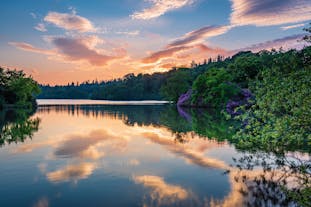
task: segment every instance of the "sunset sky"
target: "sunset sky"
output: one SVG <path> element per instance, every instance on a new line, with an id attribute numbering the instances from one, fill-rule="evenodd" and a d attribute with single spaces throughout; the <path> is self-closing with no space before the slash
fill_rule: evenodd
<path id="1" fill-rule="evenodd" d="M 33 76 L 39 83 L 50 84 L 66 84 L 73 81 L 97 80 L 107 80 L 120 77 L 129 73 L 149 73 L 168 70 L 174 66 L 189 65 L 192 60 L 203 62 L 202 60 L 219 55 L 229 56 L 240 50 L 247 50 L 258 51 L 263 49 L 280 48 L 301 48 L 305 43 L 299 41 L 304 35 L 303 29 L 311 20 L 311 0 L 305 0 L 88 0 L 2 0 L 0 18 L 0 66 L 5 67 L 22 69 Z"/>

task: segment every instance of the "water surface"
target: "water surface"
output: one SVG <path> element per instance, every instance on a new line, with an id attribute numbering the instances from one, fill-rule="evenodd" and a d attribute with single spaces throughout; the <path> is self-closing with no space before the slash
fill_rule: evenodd
<path id="1" fill-rule="evenodd" d="M 28 130 L 28 136 L 21 140 L 4 142 L 0 151 L 0 195 L 0 206 L 123 206 L 245 206 L 245 197 L 240 190 L 245 188 L 243 183 L 237 181 L 238 172 L 234 166 L 233 158 L 243 157 L 246 153 L 237 151 L 234 146 L 228 143 L 225 138 L 229 130 L 221 128 L 223 123 L 214 121 L 205 122 L 199 117 L 207 117 L 199 113 L 198 117 L 191 116 L 187 112 L 168 105 L 89 105 L 84 105 L 85 101 L 70 106 L 64 105 L 64 101 L 52 101 L 50 106 L 39 106 L 35 114 L 28 118 L 26 123 L 21 124 L 17 127 L 25 126 Z M 251 171 L 252 175 L 256 175 L 256 171 Z"/>

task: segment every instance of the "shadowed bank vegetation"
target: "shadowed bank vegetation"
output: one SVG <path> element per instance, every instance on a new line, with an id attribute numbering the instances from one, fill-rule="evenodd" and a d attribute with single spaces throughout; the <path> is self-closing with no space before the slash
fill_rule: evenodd
<path id="1" fill-rule="evenodd" d="M 8 109 L 0 111 L 0 147 L 5 145 L 7 144 L 23 142 L 27 139 L 32 137 L 34 133 L 38 131 L 40 122 L 40 119 L 31 117 L 35 111 L 36 110 L 28 109 Z"/>

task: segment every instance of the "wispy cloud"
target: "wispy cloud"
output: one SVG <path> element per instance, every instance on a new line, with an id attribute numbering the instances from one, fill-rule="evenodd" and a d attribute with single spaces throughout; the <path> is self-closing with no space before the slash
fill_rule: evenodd
<path id="1" fill-rule="evenodd" d="M 192 61 L 188 58 L 201 58 L 204 54 L 206 56 L 202 58 L 211 57 L 213 57 L 218 55 L 222 55 L 226 54 L 226 50 L 218 48 L 214 48 L 206 46 L 203 42 L 205 42 L 208 38 L 220 35 L 225 33 L 232 27 L 228 26 L 208 26 L 192 31 L 177 39 L 166 45 L 163 50 L 157 51 L 142 59 L 142 63 L 154 63 L 158 62 L 162 60 L 171 58 L 175 59 L 177 58 L 180 62 L 186 56 L 188 56 L 187 61 Z M 178 54 L 182 56 L 182 58 L 178 58 Z M 186 51 L 189 54 L 185 54 Z"/>
<path id="2" fill-rule="evenodd" d="M 305 24 L 296 24 L 292 25 L 286 26 L 281 27 L 282 30 L 287 30 L 291 29 L 305 26 Z"/>
<path id="3" fill-rule="evenodd" d="M 163 58 L 170 57 L 176 53 L 182 51 L 189 49 L 190 47 L 185 46 L 182 46 L 178 47 L 170 48 L 158 51 L 153 53 L 149 56 L 144 58 L 142 61 L 144 63 L 151 63 L 156 62 L 161 59 Z"/>
<path id="4" fill-rule="evenodd" d="M 191 45 L 203 42 L 208 38 L 216 36 L 218 36 L 227 32 L 230 28 L 229 26 L 208 26 L 195 30 L 186 34 L 182 37 L 174 41 L 166 46 L 169 48 L 180 46 Z"/>
<path id="5" fill-rule="evenodd" d="M 160 62 L 167 59 L 171 59 L 180 61 L 184 64 L 185 63 L 182 59 L 186 60 L 187 62 L 191 61 L 191 58 L 198 58 L 202 60 L 202 58 L 211 57 L 213 57 L 219 55 L 224 55 L 226 54 L 226 50 L 219 48 L 215 48 L 209 47 L 203 44 L 196 44 L 198 45 L 189 46 L 185 46 L 175 47 L 169 48 L 155 52 L 148 56 L 142 59 L 143 64 L 144 63 L 153 63 Z M 185 57 L 189 57 L 187 58 L 185 59 Z"/>
<path id="6" fill-rule="evenodd" d="M 21 50 L 37 53 L 48 55 L 52 55 L 55 54 L 55 51 L 39 48 L 33 46 L 33 45 L 23 42 L 9 42 L 9 45 L 11 45 Z"/>
<path id="7" fill-rule="evenodd" d="M 36 19 L 37 17 L 38 16 L 34 13 L 32 12 L 28 13 L 31 15 L 33 19 Z"/>
<path id="8" fill-rule="evenodd" d="M 44 24 L 42 23 L 38 23 L 34 28 L 39 31 L 44 32 L 48 31 L 47 30 Z"/>
<path id="9" fill-rule="evenodd" d="M 263 26 L 278 25 L 290 23 L 295 23 L 310 20 L 311 18 L 311 1 L 309 0 L 253 0 L 231 0 L 232 4 L 232 12 L 230 20 L 232 25 L 250 25 Z"/>
<path id="10" fill-rule="evenodd" d="M 193 0 L 149 0 L 152 4 L 149 8 L 143 9 L 142 11 L 136 12 L 130 16 L 134 19 L 141 19 L 146 20 L 156 18 L 160 16 L 165 14 L 167 12 L 173 10 L 178 9 L 187 5 L 189 5 L 193 3 Z"/>
<path id="11" fill-rule="evenodd" d="M 140 34 L 140 31 L 139 30 L 135 30 L 133 31 L 117 31 L 116 34 L 126 35 L 131 36 L 136 36 Z"/>
<path id="12" fill-rule="evenodd" d="M 92 32 L 96 31 L 95 27 L 93 26 L 92 22 L 85 18 L 81 16 L 75 14 L 75 12 L 69 14 L 67 13 L 49 12 L 46 17 L 45 15 L 44 21 L 53 24 L 58 27 L 68 30 L 71 30 L 81 32 Z"/>

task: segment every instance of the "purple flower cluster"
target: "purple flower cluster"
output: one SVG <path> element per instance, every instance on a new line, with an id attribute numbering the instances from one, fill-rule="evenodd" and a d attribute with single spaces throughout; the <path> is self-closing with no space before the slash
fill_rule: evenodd
<path id="1" fill-rule="evenodd" d="M 241 92 L 242 96 L 247 100 L 249 100 L 253 95 L 249 89 L 242 89 Z"/>
<path id="2" fill-rule="evenodd" d="M 237 110 L 235 109 L 243 105 L 250 105 L 249 101 L 253 96 L 250 90 L 248 89 L 242 89 L 241 92 L 241 97 L 240 95 L 239 100 L 231 100 L 227 103 L 226 108 L 227 113 L 228 113 L 233 116 L 240 115 L 242 112 L 239 110 Z"/>
<path id="3" fill-rule="evenodd" d="M 240 112 L 235 110 L 235 109 L 241 105 L 240 101 L 233 101 L 231 100 L 227 103 L 226 108 L 227 113 L 229 113 L 229 114 L 234 116 L 242 114 Z"/>

